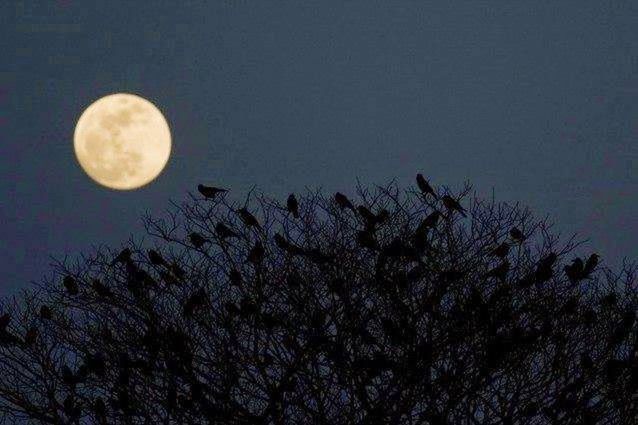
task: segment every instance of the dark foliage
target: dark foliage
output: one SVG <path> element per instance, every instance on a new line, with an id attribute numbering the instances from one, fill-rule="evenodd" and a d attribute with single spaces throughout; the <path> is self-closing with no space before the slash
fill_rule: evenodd
<path id="1" fill-rule="evenodd" d="M 638 328 L 636 324 L 637 293 L 633 267 L 626 265 L 618 274 L 606 269 L 595 254 L 575 258 L 576 241 L 559 239 L 544 220 L 535 220 L 526 209 L 469 198 L 469 188 L 457 193 L 433 187 L 420 175 L 414 190 L 401 191 L 393 185 L 360 191 L 356 196 L 307 193 L 278 201 L 262 197 L 240 206 L 229 201 L 227 191 L 202 185 L 189 201 L 174 207 L 165 219 L 144 218 L 155 246 L 132 243 L 121 251 L 102 249 L 76 263 L 59 262 L 54 275 L 36 288 L 3 303 L 0 318 L 0 409 L 7 423 L 95 424 L 258 424 L 281 423 L 310 424 L 611 424 L 632 423 L 638 411 Z"/>

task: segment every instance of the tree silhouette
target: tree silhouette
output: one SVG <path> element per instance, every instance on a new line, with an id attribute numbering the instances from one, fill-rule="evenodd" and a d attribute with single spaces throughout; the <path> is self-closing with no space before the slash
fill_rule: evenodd
<path id="1" fill-rule="evenodd" d="M 260 195 L 242 205 L 231 201 L 226 190 L 200 185 L 188 201 L 174 206 L 164 218 L 143 218 L 154 246 L 132 242 L 121 251 L 102 248 L 76 262 L 60 261 L 37 287 L 4 302 L 0 319 L 0 409 L 7 423 L 95 424 L 385 424 L 633 424 L 638 410 L 638 339 L 635 267 L 626 264 L 619 273 L 599 265 L 598 255 L 575 259 L 576 240 L 560 240 L 546 220 L 536 220 L 527 209 L 472 197 L 468 186 L 458 193 L 432 187 L 420 175 L 416 189 L 400 190 L 395 184 L 369 189 L 360 186 L 356 197 L 308 192 L 277 201 Z"/>

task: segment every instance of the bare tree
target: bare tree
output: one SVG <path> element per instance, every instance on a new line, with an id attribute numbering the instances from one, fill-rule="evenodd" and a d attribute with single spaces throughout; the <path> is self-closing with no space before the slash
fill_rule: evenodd
<path id="1" fill-rule="evenodd" d="M 153 246 L 132 242 L 119 252 L 103 247 L 75 262 L 60 261 L 39 286 L 3 302 L 0 320 L 0 409 L 7 423 L 96 424 L 354 424 L 611 424 L 634 423 L 638 410 L 638 339 L 635 267 L 626 264 L 619 273 L 599 265 L 597 254 L 575 259 L 576 240 L 558 238 L 547 221 L 535 219 L 527 209 L 472 197 L 468 186 L 456 194 L 445 188 L 434 189 L 420 176 L 417 190 L 400 190 L 395 184 L 369 189 L 360 186 L 353 200 L 338 192 L 334 197 L 311 191 L 279 201 L 259 195 L 243 203 L 232 202 L 224 190 L 200 185 L 198 194 L 172 208 L 163 218 L 144 217 Z"/>

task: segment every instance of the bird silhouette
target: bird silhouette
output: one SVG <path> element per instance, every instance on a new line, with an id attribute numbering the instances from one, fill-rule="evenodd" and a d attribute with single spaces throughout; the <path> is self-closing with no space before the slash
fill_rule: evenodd
<path id="1" fill-rule="evenodd" d="M 94 279 L 92 283 L 92 285 L 93 289 L 98 296 L 103 298 L 107 298 L 112 296 L 113 294 L 111 290 L 103 283 L 98 279 Z"/>
<path id="2" fill-rule="evenodd" d="M 78 294 L 79 293 L 79 289 L 76 281 L 73 277 L 69 276 L 65 276 L 63 280 L 63 286 L 65 287 L 66 291 L 68 294 L 73 296 Z"/>
<path id="3" fill-rule="evenodd" d="M 164 266 L 168 267 L 168 264 L 164 258 L 156 251 L 152 249 L 148 251 L 148 255 L 149 259 L 153 265 L 160 266 Z"/>
<path id="4" fill-rule="evenodd" d="M 8 326 L 11 321 L 11 316 L 9 313 L 5 313 L 1 316 L 0 317 L 0 332 L 2 332 L 6 331 Z"/>
<path id="5" fill-rule="evenodd" d="M 501 243 L 491 251 L 491 254 L 497 257 L 502 258 L 506 258 L 510 250 L 510 244 L 505 241 Z"/>
<path id="6" fill-rule="evenodd" d="M 188 235 L 188 237 L 190 241 L 195 247 L 196 248 L 200 249 L 205 243 L 209 242 L 209 240 L 205 238 L 198 233 L 197 232 L 193 232 Z"/>
<path id="7" fill-rule="evenodd" d="M 229 281 L 231 285 L 238 286 L 242 283 L 242 276 L 240 271 L 234 268 L 229 271 Z"/>
<path id="8" fill-rule="evenodd" d="M 198 184 L 198 189 L 199 193 L 203 195 L 206 198 L 211 199 L 215 198 L 218 194 L 224 193 L 228 191 L 227 189 L 217 188 L 218 187 L 207 186 L 202 184 Z"/>
<path id="9" fill-rule="evenodd" d="M 274 240 L 277 246 L 281 249 L 293 255 L 304 255 L 305 251 L 301 248 L 287 241 L 281 234 L 277 233 L 274 236 Z"/>
<path id="10" fill-rule="evenodd" d="M 124 248 L 113 260 L 111 263 L 111 267 L 112 266 L 118 263 L 125 263 L 130 261 L 131 259 L 131 250 L 128 248 Z"/>
<path id="11" fill-rule="evenodd" d="M 347 208 L 355 212 L 355 208 L 351 201 L 343 194 L 339 192 L 336 192 L 334 196 L 335 201 L 340 208 L 343 209 Z"/>
<path id="12" fill-rule="evenodd" d="M 287 210 L 292 214 L 294 218 L 299 218 L 299 205 L 297 200 L 294 194 L 290 194 L 287 199 Z"/>
<path id="13" fill-rule="evenodd" d="M 248 254 L 247 259 L 250 262 L 256 264 L 261 263 L 265 253 L 264 247 L 260 241 L 257 241 L 251 249 Z"/>
<path id="14" fill-rule="evenodd" d="M 422 174 L 418 173 L 416 177 L 417 186 L 424 195 L 431 195 L 435 198 L 437 198 L 437 196 L 434 190 L 427 181 Z"/>
<path id="15" fill-rule="evenodd" d="M 216 234 L 222 239 L 224 239 L 234 237 L 239 237 L 239 235 L 223 223 L 219 221 L 215 227 Z"/>
<path id="16" fill-rule="evenodd" d="M 369 230 L 360 230 L 357 234 L 357 241 L 359 245 L 365 248 L 372 250 L 378 250 L 378 244 L 375 237 L 373 232 Z"/>
<path id="17" fill-rule="evenodd" d="M 583 278 L 584 264 L 581 258 L 577 258 L 573 260 L 572 265 L 566 265 L 564 268 L 565 273 L 569 280 L 573 283 L 577 282 Z"/>
<path id="18" fill-rule="evenodd" d="M 557 259 L 557 255 L 552 252 L 544 257 L 538 262 L 537 267 L 535 273 L 535 277 L 536 281 L 540 283 L 548 281 L 553 275 L 553 266 Z"/>
<path id="19" fill-rule="evenodd" d="M 41 319 L 44 320 L 51 320 L 52 318 L 52 312 L 50 308 L 46 305 L 42 305 L 40 308 L 39 314 Z"/>
<path id="20" fill-rule="evenodd" d="M 441 199 L 444 205 L 448 211 L 455 211 L 459 213 L 464 217 L 466 217 L 465 209 L 461 206 L 459 202 L 450 196 L 448 195 L 444 195 Z"/>
<path id="21" fill-rule="evenodd" d="M 585 278 L 589 277 L 596 268 L 599 262 L 599 256 L 595 253 L 590 255 L 590 257 L 586 260 L 585 265 L 583 269 L 583 277 Z"/>
<path id="22" fill-rule="evenodd" d="M 39 334 L 38 328 L 34 326 L 31 326 L 26 332 L 24 338 L 24 344 L 27 346 L 32 346 L 36 341 Z"/>
<path id="23" fill-rule="evenodd" d="M 509 261 L 505 260 L 500 264 L 487 272 L 484 276 L 486 278 L 494 277 L 501 280 L 505 280 L 509 271 L 510 267 Z"/>
<path id="24" fill-rule="evenodd" d="M 513 241 L 519 243 L 525 240 L 525 236 L 521 230 L 516 227 L 512 227 L 510 230 L 510 236 Z"/>
<path id="25" fill-rule="evenodd" d="M 188 298 L 183 305 L 183 313 L 185 317 L 191 317 L 195 310 L 202 307 L 206 304 L 207 300 L 207 296 L 206 292 L 202 287 L 200 289 L 191 294 Z"/>
<path id="26" fill-rule="evenodd" d="M 249 227 L 260 227 L 260 225 L 258 221 L 255 216 L 251 213 L 250 213 L 246 207 L 245 207 L 238 209 L 237 212 L 238 213 L 240 218 L 245 225 Z"/>

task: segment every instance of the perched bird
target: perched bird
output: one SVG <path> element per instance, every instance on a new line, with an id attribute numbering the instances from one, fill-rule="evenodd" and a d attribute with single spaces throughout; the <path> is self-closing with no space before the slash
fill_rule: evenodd
<path id="1" fill-rule="evenodd" d="M 232 237 L 239 237 L 239 235 L 223 223 L 219 222 L 215 227 L 216 234 L 222 239 L 224 239 Z"/>
<path id="2" fill-rule="evenodd" d="M 353 211 L 355 211 L 355 207 L 354 206 L 348 198 L 343 194 L 339 192 L 337 192 L 334 196 L 335 201 L 340 208 L 343 209 L 347 208 Z"/>
<path id="3" fill-rule="evenodd" d="M 423 220 L 419 225 L 417 229 L 417 233 L 422 231 L 427 230 L 434 228 L 437 224 L 441 214 L 439 211 L 434 211 L 427 216 L 426 216 Z"/>
<path id="4" fill-rule="evenodd" d="M 206 198 L 210 199 L 215 198 L 218 194 L 227 192 L 227 189 L 218 188 L 216 187 L 206 186 L 202 184 L 198 184 L 198 191 Z"/>
<path id="5" fill-rule="evenodd" d="M 416 179 L 417 185 L 423 194 L 426 195 L 428 194 L 433 196 L 434 198 L 438 198 L 434 190 L 433 189 L 426 180 L 423 175 L 419 173 L 418 175 L 417 173 Z"/>
<path id="6" fill-rule="evenodd" d="M 39 312 L 41 320 L 51 320 L 52 318 L 52 312 L 50 308 L 46 305 L 42 305 Z"/>
<path id="7" fill-rule="evenodd" d="M 545 282 L 550 279 L 553 275 L 553 266 L 557 259 L 557 255 L 553 252 L 542 258 L 538 263 L 535 273 L 535 277 L 536 281 L 540 283 Z"/>
<path id="8" fill-rule="evenodd" d="M 461 206 L 459 202 L 450 196 L 449 195 L 445 195 L 441 199 L 444 205 L 448 210 L 449 211 L 455 211 L 459 212 L 462 216 L 466 217 L 465 209 Z"/>
<path id="9" fill-rule="evenodd" d="M 63 285 L 65 288 L 68 294 L 73 296 L 78 294 L 79 290 L 77 283 L 73 277 L 69 276 L 65 276 L 63 280 Z"/>
<path id="10" fill-rule="evenodd" d="M 491 254 L 497 257 L 501 258 L 505 258 L 508 254 L 510 250 L 510 244 L 506 242 L 503 242 L 500 244 L 491 251 Z"/>
<path id="11" fill-rule="evenodd" d="M 573 260 L 572 265 L 566 265 L 564 268 L 565 273 L 568 278 L 570 282 L 574 283 L 582 279 L 583 277 L 584 264 L 581 258 L 577 258 Z"/>
<path id="12" fill-rule="evenodd" d="M 191 296 L 183 303 L 183 313 L 185 317 L 189 317 L 193 314 L 195 310 L 202 307 L 206 304 L 207 300 L 207 295 L 205 290 L 202 288 L 191 294 Z"/>
<path id="13" fill-rule="evenodd" d="M 229 281 L 231 285 L 238 286 L 240 285 L 242 281 L 242 277 L 241 272 L 234 268 L 229 271 Z"/>
<path id="14" fill-rule="evenodd" d="M 238 208 L 237 213 L 238 213 L 240 218 L 245 225 L 249 227 L 260 227 L 260 225 L 258 221 L 254 215 L 248 211 L 246 207 L 244 207 L 239 209 Z"/>
<path id="15" fill-rule="evenodd" d="M 357 233 L 357 241 L 359 245 L 365 248 L 372 250 L 377 250 L 378 246 L 377 242 L 374 236 L 374 233 L 369 230 L 362 230 Z"/>
<path id="16" fill-rule="evenodd" d="M 188 237 L 190 241 L 195 247 L 199 249 L 200 248 L 207 242 L 209 242 L 209 240 L 205 238 L 198 233 L 197 232 L 193 232 L 188 235 Z"/>
<path id="17" fill-rule="evenodd" d="M 113 260 L 111 264 L 111 266 L 112 266 L 118 263 L 125 263 L 130 261 L 131 257 L 131 250 L 128 248 L 124 248 Z"/>
<path id="18" fill-rule="evenodd" d="M 249 252 L 247 257 L 248 261 L 257 264 L 261 262 L 264 256 L 265 252 L 264 248 L 261 242 L 257 241 L 254 246 L 253 246 Z"/>
<path id="19" fill-rule="evenodd" d="M 510 231 L 510 236 L 512 240 L 519 243 L 525 240 L 525 236 L 521 230 L 516 227 L 513 227 Z"/>
<path id="20" fill-rule="evenodd" d="M 113 294 L 111 290 L 104 284 L 99 280 L 98 279 L 94 279 L 92 283 L 93 290 L 94 290 L 99 297 L 106 298 L 111 297 Z"/>
<path id="21" fill-rule="evenodd" d="M 0 317 L 0 332 L 4 332 L 9 324 L 11 320 L 11 317 L 9 313 L 5 313 L 1 316 Z"/>
<path id="22" fill-rule="evenodd" d="M 510 268 L 510 264 L 509 261 L 505 260 L 499 265 L 488 271 L 484 276 L 486 278 L 494 277 L 504 281 Z"/>
<path id="23" fill-rule="evenodd" d="M 294 194 L 290 194 L 287 199 L 287 210 L 292 214 L 294 218 L 299 218 L 299 207 L 298 202 Z"/>
<path id="24" fill-rule="evenodd" d="M 599 262 L 599 256 L 595 253 L 590 255 L 590 256 L 586 261 L 583 270 L 583 277 L 586 278 L 590 276 L 591 274 L 596 268 Z"/>
<path id="25" fill-rule="evenodd" d="M 278 233 L 274 234 L 274 240 L 277 246 L 281 249 L 293 255 L 302 255 L 306 252 L 301 248 L 293 244 L 286 240 L 283 236 Z"/>
<path id="26" fill-rule="evenodd" d="M 34 326 L 33 326 L 29 328 L 25 334 L 24 339 L 24 344 L 27 346 L 31 346 L 35 343 L 39 333 L 38 329 Z"/>
<path id="27" fill-rule="evenodd" d="M 152 249 L 148 251 L 148 255 L 149 259 L 153 265 L 158 265 L 167 266 L 168 268 L 168 264 L 160 254 L 156 251 Z"/>

